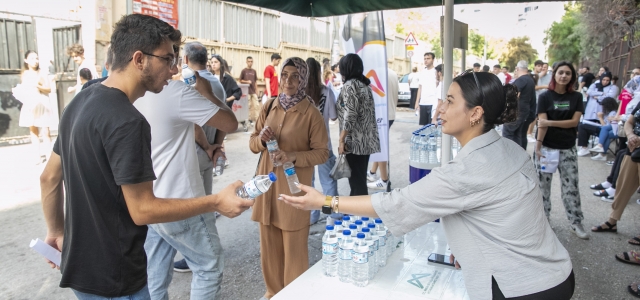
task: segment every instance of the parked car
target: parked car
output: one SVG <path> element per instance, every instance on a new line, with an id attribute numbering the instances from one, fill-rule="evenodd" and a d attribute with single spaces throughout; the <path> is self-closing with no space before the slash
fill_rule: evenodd
<path id="1" fill-rule="evenodd" d="M 403 105 L 407 105 L 408 106 L 410 102 L 411 94 L 409 85 L 408 80 L 409 74 L 406 74 L 399 79 L 398 101 L 397 106 Z"/>

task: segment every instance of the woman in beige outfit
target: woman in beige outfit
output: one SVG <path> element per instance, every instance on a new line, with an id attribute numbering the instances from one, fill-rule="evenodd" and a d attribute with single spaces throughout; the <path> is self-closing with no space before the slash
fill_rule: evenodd
<path id="1" fill-rule="evenodd" d="M 308 77 L 308 68 L 304 60 L 295 57 L 286 60 L 281 71 L 280 91 L 283 91 L 277 98 L 266 103 L 263 107 L 250 140 L 251 151 L 255 153 L 262 152 L 263 156 L 258 165 L 257 174 L 267 174 L 273 170 L 279 178 L 268 192 L 257 198 L 253 207 L 252 220 L 259 222 L 260 235 L 261 264 L 267 291 L 263 298 L 269 299 L 309 268 L 308 241 L 310 214 L 306 211 L 297 209 L 277 200 L 279 194 L 291 194 L 282 166 L 274 167 L 265 144 L 273 135 L 276 139 L 280 150 L 273 158 L 283 163 L 288 161 L 294 163 L 299 182 L 310 186 L 315 165 L 323 164 L 328 158 L 328 138 L 322 115 L 305 93 Z"/>

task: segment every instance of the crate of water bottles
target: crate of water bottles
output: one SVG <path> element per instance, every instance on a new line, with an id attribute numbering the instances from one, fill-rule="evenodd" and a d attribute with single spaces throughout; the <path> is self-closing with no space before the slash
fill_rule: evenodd
<path id="1" fill-rule="evenodd" d="M 417 181 L 429 174 L 432 169 L 441 165 L 442 151 L 442 135 L 441 126 L 436 126 L 432 124 L 428 124 L 413 132 L 410 143 L 410 182 L 412 183 Z M 459 144 L 455 138 L 452 138 L 451 151 L 453 159 L 457 154 L 460 148 Z"/>
<path id="2" fill-rule="evenodd" d="M 322 265 L 323 275 L 329 277 L 337 277 L 341 282 L 352 283 L 356 286 L 365 287 L 374 278 L 380 269 L 386 265 L 387 259 L 396 249 L 401 239 L 393 236 L 380 219 L 371 219 L 367 217 L 362 217 L 345 215 L 341 221 L 335 221 L 335 225 L 327 225 L 322 241 Z"/>

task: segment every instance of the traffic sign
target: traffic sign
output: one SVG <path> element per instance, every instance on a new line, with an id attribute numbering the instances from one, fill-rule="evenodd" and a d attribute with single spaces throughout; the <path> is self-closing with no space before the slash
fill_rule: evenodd
<path id="1" fill-rule="evenodd" d="M 405 40 L 405 44 L 406 46 L 413 45 L 411 46 L 416 46 L 418 45 L 417 41 L 412 32 L 411 31 Z"/>
<path id="2" fill-rule="evenodd" d="M 407 57 L 409 57 L 409 58 L 413 56 L 414 52 L 415 51 L 407 51 Z"/>
<path id="3" fill-rule="evenodd" d="M 414 46 L 410 45 L 407 45 L 406 48 L 406 50 L 411 51 L 415 50 L 414 49 Z"/>

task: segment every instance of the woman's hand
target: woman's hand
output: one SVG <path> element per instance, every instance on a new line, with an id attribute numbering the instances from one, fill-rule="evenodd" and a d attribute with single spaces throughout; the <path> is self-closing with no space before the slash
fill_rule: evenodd
<path id="1" fill-rule="evenodd" d="M 543 128 L 550 127 L 550 121 L 549 121 L 545 119 L 538 119 L 538 124 L 536 125 L 540 128 Z"/>
<path id="2" fill-rule="evenodd" d="M 542 142 L 536 141 L 536 146 L 535 151 L 537 159 L 539 160 L 544 157 L 541 153 L 541 147 Z M 541 146 L 538 146 L 539 145 Z"/>
<path id="3" fill-rule="evenodd" d="M 455 261 L 455 267 L 456 269 L 460 269 L 461 267 L 457 260 L 455 260 L 455 256 L 452 254 L 450 254 L 449 261 L 450 263 L 454 263 Z"/>
<path id="4" fill-rule="evenodd" d="M 295 163 L 297 157 L 295 152 L 291 152 L 279 151 L 273 154 L 275 155 L 273 156 L 274 160 L 275 161 L 283 163 L 288 162 Z"/>
<path id="5" fill-rule="evenodd" d="M 292 196 L 281 194 L 278 200 L 282 200 L 286 203 L 298 209 L 309 210 L 316 210 L 321 209 L 323 205 L 326 197 L 318 191 L 311 187 L 305 185 L 299 184 L 298 187 L 307 194 L 300 196 Z"/>
<path id="6" fill-rule="evenodd" d="M 627 144 L 629 148 L 631 151 L 635 150 L 639 145 L 640 147 L 640 137 L 634 134 L 627 137 L 628 139 Z"/>
<path id="7" fill-rule="evenodd" d="M 342 140 L 339 144 L 338 150 L 338 154 L 343 155 L 341 154 L 345 154 L 345 144 Z"/>
<path id="8" fill-rule="evenodd" d="M 260 137 L 261 141 L 265 143 L 269 141 L 275 134 L 272 129 L 268 126 L 265 126 L 261 131 L 259 134 L 259 139 Z"/>

